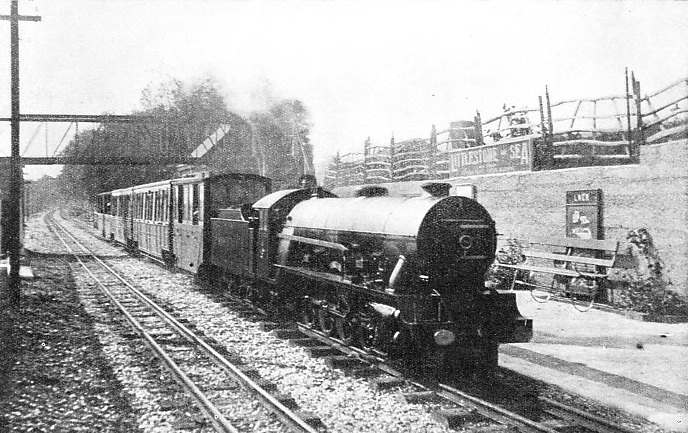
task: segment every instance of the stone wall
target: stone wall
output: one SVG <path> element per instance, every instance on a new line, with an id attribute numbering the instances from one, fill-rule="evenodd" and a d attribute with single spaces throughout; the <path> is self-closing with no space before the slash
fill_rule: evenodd
<path id="1" fill-rule="evenodd" d="M 603 238 L 621 240 L 621 252 L 626 250 L 626 234 L 631 229 L 646 228 L 652 236 L 675 290 L 688 296 L 688 139 L 682 140 L 640 147 L 640 164 L 634 165 L 575 168 L 552 171 L 528 172 L 464 177 L 446 180 L 453 185 L 472 184 L 476 186 L 478 201 L 486 207 L 497 223 L 497 228 L 503 239 L 510 237 L 526 239 L 531 235 L 565 237 L 565 204 L 566 190 L 601 189 L 603 196 Z M 421 192 L 420 186 L 423 182 L 385 184 L 392 194 L 414 195 Z M 355 187 L 334 189 L 341 196 L 352 195 Z"/>

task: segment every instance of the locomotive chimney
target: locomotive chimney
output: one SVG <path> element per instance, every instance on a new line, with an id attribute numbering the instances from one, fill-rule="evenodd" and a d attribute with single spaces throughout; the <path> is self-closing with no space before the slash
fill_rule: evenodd
<path id="1" fill-rule="evenodd" d="M 384 187 L 376 185 L 371 185 L 362 187 L 356 191 L 356 197 L 371 197 L 388 196 L 388 189 Z"/>
<path id="2" fill-rule="evenodd" d="M 451 188 L 451 184 L 447 183 L 437 182 L 430 182 L 422 185 L 421 186 L 424 190 L 432 196 L 437 197 L 444 197 L 448 196 Z"/>

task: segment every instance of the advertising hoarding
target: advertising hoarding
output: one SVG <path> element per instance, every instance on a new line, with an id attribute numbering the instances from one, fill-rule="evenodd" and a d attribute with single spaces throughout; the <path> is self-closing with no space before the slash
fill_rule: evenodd
<path id="1" fill-rule="evenodd" d="M 472 175 L 502 173 L 517 171 L 532 171 L 532 140 L 528 139 L 511 140 L 470 148 L 453 150 L 448 152 L 450 163 L 450 176 L 454 177 Z"/>

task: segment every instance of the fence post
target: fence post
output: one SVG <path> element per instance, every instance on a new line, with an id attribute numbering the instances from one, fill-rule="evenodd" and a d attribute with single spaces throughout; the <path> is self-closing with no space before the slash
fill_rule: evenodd
<path id="1" fill-rule="evenodd" d="M 631 123 L 630 102 L 631 94 L 630 96 L 629 81 L 628 68 L 625 69 L 626 93 L 627 122 L 627 137 L 630 155 L 633 160 L 637 160 L 639 153 L 637 147 L 637 143 L 633 139 L 632 127 Z"/>
<path id="2" fill-rule="evenodd" d="M 392 182 L 396 181 L 395 177 L 394 168 L 394 147 L 395 145 L 393 133 L 392 136 L 390 140 L 390 174 Z"/>
<path id="3" fill-rule="evenodd" d="M 645 136 L 642 115 L 641 99 L 640 82 L 635 79 L 634 73 L 632 73 L 632 84 L 633 92 L 635 100 L 636 107 L 637 127 L 637 133 L 636 137 L 638 138 L 638 146 L 645 144 Z M 636 146 L 635 150 L 638 151 L 638 147 Z M 635 156 L 637 157 L 640 155 L 636 154 Z"/>

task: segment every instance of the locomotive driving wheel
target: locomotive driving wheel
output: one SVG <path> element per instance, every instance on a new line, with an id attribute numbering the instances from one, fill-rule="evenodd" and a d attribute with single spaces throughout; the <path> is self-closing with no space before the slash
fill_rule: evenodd
<path id="1" fill-rule="evenodd" d="M 339 294 L 337 308 L 343 316 L 335 318 L 335 326 L 338 337 L 347 345 L 351 344 L 354 339 L 354 335 L 356 331 L 356 324 L 351 313 L 351 306 L 348 298 L 346 294 Z"/>
<path id="2" fill-rule="evenodd" d="M 330 313 L 322 309 L 318 309 L 318 320 L 319 326 L 321 331 L 327 335 L 332 335 L 335 329 L 335 320 L 334 316 Z"/>
<path id="3" fill-rule="evenodd" d="M 340 317 L 335 319 L 335 323 L 338 337 L 346 344 L 348 345 L 352 343 L 354 339 L 354 334 L 356 329 L 356 325 L 350 318 L 346 317 Z"/>
<path id="4" fill-rule="evenodd" d="M 314 327 L 318 319 L 318 311 L 316 307 L 308 300 L 304 300 L 302 304 L 301 311 L 301 322 L 306 326 L 310 328 Z"/>

